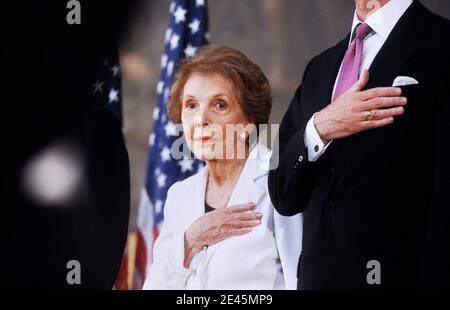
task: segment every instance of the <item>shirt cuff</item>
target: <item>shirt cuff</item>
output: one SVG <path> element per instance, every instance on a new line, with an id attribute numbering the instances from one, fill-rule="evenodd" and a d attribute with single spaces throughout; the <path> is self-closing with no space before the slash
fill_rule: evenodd
<path id="1" fill-rule="evenodd" d="M 319 135 L 315 127 L 314 123 L 314 119 L 316 115 L 315 113 L 308 122 L 306 128 L 304 136 L 304 143 L 308 151 L 308 161 L 313 162 L 317 161 L 320 157 L 326 150 L 328 148 L 332 141 L 329 142 L 325 145 Z"/>

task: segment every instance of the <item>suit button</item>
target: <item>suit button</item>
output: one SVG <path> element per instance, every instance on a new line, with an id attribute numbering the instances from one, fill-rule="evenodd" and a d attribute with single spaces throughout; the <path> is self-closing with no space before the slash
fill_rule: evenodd
<path id="1" fill-rule="evenodd" d="M 329 207 L 333 207 L 334 203 L 331 199 L 328 203 Z"/>
<path id="2" fill-rule="evenodd" d="M 304 158 L 303 154 L 302 156 L 301 154 L 298 159 L 298 162 L 303 162 Z"/>
<path id="3" fill-rule="evenodd" d="M 335 172 L 335 168 L 331 168 L 331 174 L 334 174 Z"/>

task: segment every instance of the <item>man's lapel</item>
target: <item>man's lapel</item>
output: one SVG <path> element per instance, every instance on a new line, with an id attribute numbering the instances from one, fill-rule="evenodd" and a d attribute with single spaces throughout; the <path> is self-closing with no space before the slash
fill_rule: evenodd
<path id="1" fill-rule="evenodd" d="M 350 33 L 346 38 L 340 42 L 332 49 L 329 52 L 321 62 L 324 68 L 320 68 L 321 76 L 322 80 L 318 83 L 323 83 L 323 87 L 316 87 L 317 92 L 316 97 L 320 99 L 318 101 L 319 105 L 316 111 L 320 111 L 321 110 L 331 103 L 332 98 L 332 94 L 334 86 L 340 67 L 343 58 L 348 48 L 348 44 L 350 39 Z"/>

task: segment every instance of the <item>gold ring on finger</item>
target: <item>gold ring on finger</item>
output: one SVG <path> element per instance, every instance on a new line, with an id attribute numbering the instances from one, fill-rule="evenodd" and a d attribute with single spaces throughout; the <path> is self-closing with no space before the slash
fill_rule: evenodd
<path id="1" fill-rule="evenodd" d="M 374 119 L 374 115 L 373 111 L 368 111 L 365 113 L 365 117 L 366 121 L 372 121 Z"/>

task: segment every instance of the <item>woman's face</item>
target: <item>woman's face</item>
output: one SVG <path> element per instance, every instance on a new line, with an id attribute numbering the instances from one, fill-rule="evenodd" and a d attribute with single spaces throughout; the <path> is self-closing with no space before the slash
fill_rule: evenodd
<path id="1" fill-rule="evenodd" d="M 245 142 L 238 138 L 246 126 L 250 125 L 239 103 L 238 94 L 233 82 L 217 74 L 210 75 L 194 74 L 186 81 L 183 91 L 181 118 L 185 137 L 190 150 L 194 153 L 196 157 L 202 160 L 241 159 L 242 150 L 245 154 Z"/>

